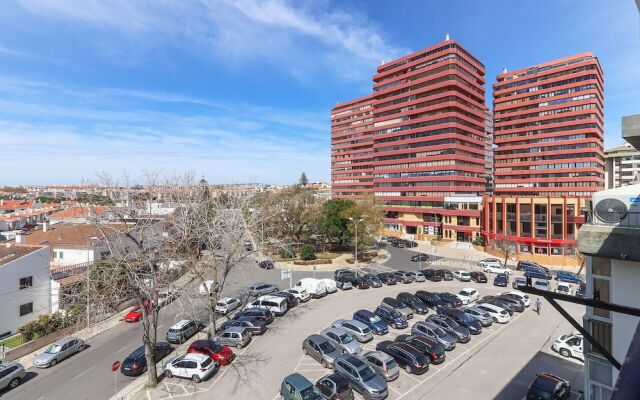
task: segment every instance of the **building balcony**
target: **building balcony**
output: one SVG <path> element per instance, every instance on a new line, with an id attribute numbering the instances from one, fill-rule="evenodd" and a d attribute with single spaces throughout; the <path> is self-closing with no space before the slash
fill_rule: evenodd
<path id="1" fill-rule="evenodd" d="M 585 212 L 586 223 L 579 229 L 579 235 L 578 248 L 581 253 L 595 256 L 632 261 L 640 261 L 640 246 L 636 245 L 640 242 L 640 211 L 630 211 L 624 219 L 619 224 L 607 224 L 600 222 L 593 212 Z"/>

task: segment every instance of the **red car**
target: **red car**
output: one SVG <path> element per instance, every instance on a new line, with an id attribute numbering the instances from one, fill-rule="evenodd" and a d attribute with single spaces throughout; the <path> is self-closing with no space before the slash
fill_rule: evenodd
<path id="1" fill-rule="evenodd" d="M 188 347 L 187 353 L 200 353 L 209 356 L 219 365 L 224 366 L 229 364 L 235 357 L 235 355 L 231 349 L 216 342 L 211 340 L 196 340 Z"/>
<path id="2" fill-rule="evenodd" d="M 134 307 L 134 309 L 127 313 L 124 317 L 124 321 L 127 322 L 134 323 L 140 321 L 142 317 L 142 312 L 141 305 L 139 304 Z M 151 313 L 152 311 L 151 304 L 147 301 L 144 302 L 144 303 L 147 309 L 147 313 Z"/>

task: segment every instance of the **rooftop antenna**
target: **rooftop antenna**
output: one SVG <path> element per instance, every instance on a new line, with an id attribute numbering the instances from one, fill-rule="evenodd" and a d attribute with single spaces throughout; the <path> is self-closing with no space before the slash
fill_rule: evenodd
<path id="1" fill-rule="evenodd" d="M 445 41 L 446 41 L 450 40 L 450 36 L 449 33 L 446 33 L 445 37 Z"/>
<path id="2" fill-rule="evenodd" d="M 508 71 L 507 67 L 503 67 L 502 72 L 503 74 L 508 72 Z"/>

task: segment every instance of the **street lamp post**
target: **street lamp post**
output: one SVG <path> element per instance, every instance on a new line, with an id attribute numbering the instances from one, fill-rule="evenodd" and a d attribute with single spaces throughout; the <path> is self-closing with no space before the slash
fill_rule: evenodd
<path id="1" fill-rule="evenodd" d="M 358 224 L 356 223 L 364 221 L 363 220 L 363 218 L 358 219 L 357 222 L 351 217 L 349 217 L 349 220 L 353 222 L 355 227 L 355 272 L 357 277 L 358 275 Z"/>

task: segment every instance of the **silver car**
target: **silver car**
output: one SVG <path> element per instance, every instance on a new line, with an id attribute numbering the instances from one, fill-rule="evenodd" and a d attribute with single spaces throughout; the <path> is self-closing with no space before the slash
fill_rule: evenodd
<path id="1" fill-rule="evenodd" d="M 446 332 L 441 328 L 433 323 L 424 321 L 417 321 L 413 326 L 411 330 L 411 335 L 415 335 L 424 336 L 435 340 L 444 345 L 446 351 L 450 351 L 455 349 L 457 340 L 453 336 Z"/>
<path id="2" fill-rule="evenodd" d="M 0 391 L 6 388 L 11 389 L 15 389 L 21 382 L 25 378 L 26 374 L 24 367 L 20 364 L 15 362 L 6 361 L 4 362 L 0 362 Z"/>
<path id="3" fill-rule="evenodd" d="M 351 335 L 343 329 L 337 328 L 326 328 L 319 333 L 328 339 L 333 345 L 339 349 L 344 353 L 355 354 L 360 353 L 362 349 L 358 341 Z"/>
<path id="4" fill-rule="evenodd" d="M 479 321 L 483 327 L 487 327 L 492 325 L 493 319 L 491 315 L 485 311 L 479 308 L 475 307 L 470 307 L 463 310 L 464 312 Z"/>
<path id="5" fill-rule="evenodd" d="M 259 296 L 274 293 L 280 291 L 277 285 L 261 282 L 253 284 L 249 287 L 248 294 L 252 296 Z"/>
<path id="6" fill-rule="evenodd" d="M 388 388 L 386 380 L 375 372 L 367 363 L 356 357 L 349 355 L 340 355 L 334 362 L 334 371 L 339 374 L 349 381 L 353 389 L 368 399 L 373 400 L 380 400 L 385 399 L 388 395 Z"/>
<path id="7" fill-rule="evenodd" d="M 217 301 L 214 311 L 219 314 L 226 315 L 231 312 L 240 307 L 241 303 L 239 299 L 231 297 L 223 297 Z"/>
<path id="8" fill-rule="evenodd" d="M 373 339 L 373 335 L 372 331 L 368 326 L 361 322 L 353 320 L 348 320 L 340 319 L 333 322 L 332 325 L 333 328 L 339 328 L 343 329 L 356 338 L 358 341 L 363 343 L 371 341 Z"/>
<path id="9" fill-rule="evenodd" d="M 81 352 L 85 347 L 84 341 L 74 337 L 64 337 L 51 344 L 44 352 L 40 354 L 34 359 L 33 364 L 35 367 L 42 368 L 52 367 L 69 356 Z"/>
<path id="10" fill-rule="evenodd" d="M 373 370 L 384 378 L 388 382 L 397 379 L 400 373 L 400 370 L 396 361 L 386 353 L 375 351 L 368 351 L 357 356 L 370 365 Z"/>
<path id="11" fill-rule="evenodd" d="M 330 368 L 333 364 L 335 358 L 342 354 L 342 351 L 334 346 L 327 338 L 318 334 L 312 334 L 303 341 L 302 348 L 304 354 L 308 355 L 317 361 L 321 363 L 324 368 Z"/>
<path id="12" fill-rule="evenodd" d="M 413 272 L 408 272 L 410 273 L 412 277 L 414 282 L 425 282 L 425 278 L 424 274 L 420 272 L 412 271 Z"/>
<path id="13" fill-rule="evenodd" d="M 214 337 L 213 341 L 214 340 L 220 344 L 228 346 L 232 346 L 240 349 L 250 343 L 252 338 L 252 334 L 244 327 L 230 327 L 225 330 L 218 335 Z"/>

